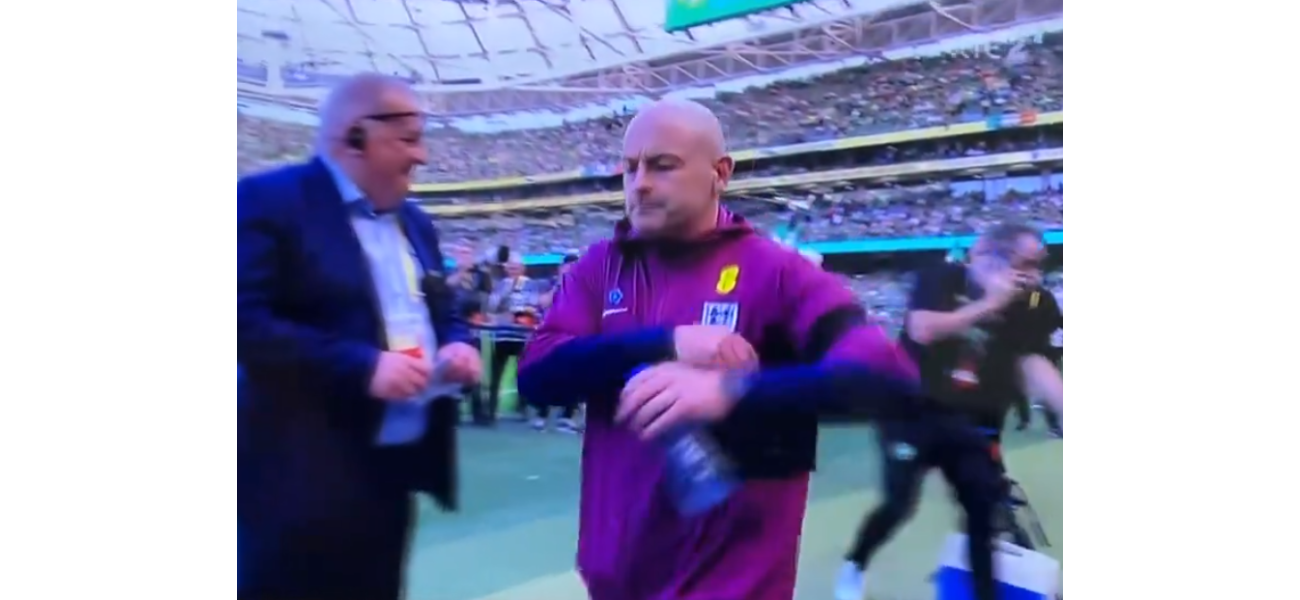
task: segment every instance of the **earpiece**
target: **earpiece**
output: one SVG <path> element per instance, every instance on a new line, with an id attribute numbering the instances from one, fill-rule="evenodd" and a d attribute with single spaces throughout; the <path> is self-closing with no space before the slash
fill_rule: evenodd
<path id="1" fill-rule="evenodd" d="M 359 151 L 364 150 L 366 140 L 365 135 L 365 131 L 362 127 L 354 125 L 347 130 L 344 139 L 346 145 L 351 149 Z"/>

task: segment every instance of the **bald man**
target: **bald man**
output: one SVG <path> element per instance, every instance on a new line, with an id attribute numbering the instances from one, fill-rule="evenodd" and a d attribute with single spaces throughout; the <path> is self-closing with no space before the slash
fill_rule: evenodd
<path id="1" fill-rule="evenodd" d="M 430 492 L 445 508 L 455 507 L 455 404 L 441 399 L 479 378 L 482 365 L 466 331 L 454 321 L 437 234 L 428 216 L 405 200 L 413 170 L 427 160 L 422 138 L 424 121 L 414 93 L 398 79 L 364 74 L 340 84 L 322 105 L 316 157 L 311 161 L 244 178 L 238 184 L 238 362 L 240 367 L 238 460 L 239 594 L 240 599 L 385 600 L 400 597 L 404 556 L 412 520 L 412 491 Z"/>
<path id="2" fill-rule="evenodd" d="M 818 413 L 859 407 L 871 414 L 889 411 L 914 384 L 915 373 L 905 356 L 869 323 L 850 291 L 801 255 L 755 232 L 744 220 L 719 206 L 733 168 L 717 119 L 699 103 L 667 101 L 643 109 L 626 127 L 623 152 L 627 218 L 617 225 L 613 239 L 590 246 L 566 276 L 542 324 L 526 348 L 519 376 L 520 392 L 534 403 L 561 405 L 580 397 L 588 400 L 588 421 L 582 461 L 582 492 L 578 568 L 593 600 L 791 600 L 794 592 L 799 538 L 816 444 Z M 652 439 L 687 423 L 711 423 L 707 433 L 734 466 L 739 485 L 729 497 L 702 513 L 675 502 L 666 481 L 665 448 Z"/>

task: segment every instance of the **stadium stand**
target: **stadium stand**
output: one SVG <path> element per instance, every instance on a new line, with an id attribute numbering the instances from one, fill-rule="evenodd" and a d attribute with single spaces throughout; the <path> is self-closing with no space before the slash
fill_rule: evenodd
<path id="1" fill-rule="evenodd" d="M 721 117 L 731 146 L 737 149 L 762 148 L 984 120 L 994 115 L 1057 112 L 1063 107 L 1062 38 L 1054 36 L 1043 41 L 1018 45 L 1023 50 L 1019 60 L 1007 63 L 1004 53 L 975 51 L 867 65 L 832 73 L 809 81 L 786 82 L 704 101 Z M 598 172 L 616 168 L 624 115 L 614 114 L 604 118 L 567 124 L 562 127 L 520 130 L 489 134 L 465 133 L 454 128 L 440 129 L 430 144 L 430 164 L 417 178 L 423 182 L 460 182 L 504 178 L 529 178 L 584 168 Z M 310 154 L 312 130 L 305 126 L 240 116 L 240 173 Z"/>
<path id="2" fill-rule="evenodd" d="M 705 101 L 722 119 L 739 165 L 727 205 L 768 231 L 797 236 L 799 243 L 859 243 L 875 239 L 939 239 L 976 232 L 990 223 L 1012 219 L 1030 222 L 1046 230 L 1061 230 L 1063 219 L 1063 37 L 1059 34 L 1017 44 L 849 68 L 808 80 L 783 82 Z M 503 244 L 524 252 L 534 264 L 548 264 L 605 236 L 621 216 L 620 167 L 617 163 L 624 115 L 613 115 L 557 127 L 480 134 L 441 128 L 429 136 L 430 166 L 419 174 L 418 196 L 436 216 L 449 243 L 469 244 L 480 252 Z M 239 168 L 242 173 L 309 156 L 314 131 L 309 127 L 239 114 Z M 851 282 L 865 302 L 892 327 L 898 326 L 907 279 L 889 270 L 852 276 Z M 1005 59 L 1014 50 L 1018 60 Z"/>

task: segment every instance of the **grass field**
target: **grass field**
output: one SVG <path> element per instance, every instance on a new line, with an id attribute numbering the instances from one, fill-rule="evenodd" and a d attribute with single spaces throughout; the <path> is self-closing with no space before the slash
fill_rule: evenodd
<path id="1" fill-rule="evenodd" d="M 571 435 L 535 432 L 522 425 L 504 424 L 496 430 L 465 429 L 461 438 L 463 511 L 447 516 L 427 507 L 422 512 L 408 575 L 410 600 L 585 600 L 586 596 L 572 571 L 576 543 L 580 439 Z M 878 499 L 878 462 L 871 429 L 857 426 L 823 427 L 819 472 L 815 475 L 802 544 L 798 600 L 829 600 L 834 576 L 846 544 L 862 516 Z M 928 483 L 918 517 L 874 560 L 872 574 L 875 600 L 917 600 L 933 597 L 925 580 L 934 567 L 941 541 L 959 521 L 944 483 L 935 475 Z M 1040 424 L 1032 432 L 1011 434 L 1006 445 L 1006 458 L 1014 476 L 1024 485 L 1054 545 L 1047 553 L 1062 556 L 1062 443 L 1047 437 Z"/>

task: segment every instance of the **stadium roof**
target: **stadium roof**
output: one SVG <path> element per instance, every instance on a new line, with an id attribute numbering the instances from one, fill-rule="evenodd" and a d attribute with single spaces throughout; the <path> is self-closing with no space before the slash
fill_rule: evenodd
<path id="1" fill-rule="evenodd" d="M 938 4 L 976 26 L 1010 24 L 1020 20 L 1060 15 L 1061 0 L 946 0 L 918 4 L 918 0 L 811 0 L 766 13 L 671 34 L 664 32 L 664 0 L 238 0 L 238 74 L 241 92 L 291 99 L 312 99 L 339 77 L 361 71 L 380 71 L 408 78 L 420 89 L 436 93 L 443 103 L 434 110 L 445 114 L 543 108 L 668 89 L 710 79 L 730 78 L 813 60 L 825 60 L 908 42 L 918 42 L 946 33 L 930 4 Z M 501 89 L 528 90 L 530 97 L 502 106 Z M 906 19 L 926 21 L 914 36 L 901 35 L 897 23 Z M 961 31 L 950 23 L 947 36 Z"/>

